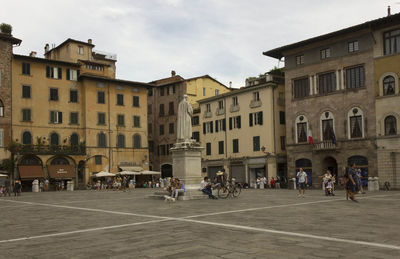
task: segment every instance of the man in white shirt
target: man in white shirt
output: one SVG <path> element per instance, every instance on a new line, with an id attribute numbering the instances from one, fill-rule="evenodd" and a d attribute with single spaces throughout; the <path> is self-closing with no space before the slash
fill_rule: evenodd
<path id="1" fill-rule="evenodd" d="M 296 176 L 298 179 L 299 194 L 298 197 L 302 197 L 304 198 L 305 191 L 305 187 L 308 181 L 306 172 L 303 171 L 303 168 L 300 168 L 296 175 Z"/>

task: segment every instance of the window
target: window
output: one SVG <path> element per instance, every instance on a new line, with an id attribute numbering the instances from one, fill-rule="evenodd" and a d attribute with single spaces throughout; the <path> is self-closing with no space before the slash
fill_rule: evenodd
<path id="1" fill-rule="evenodd" d="M 393 116 L 387 116 L 385 119 L 384 123 L 385 125 L 385 135 L 396 135 L 397 133 L 397 125 L 396 118 Z"/>
<path id="2" fill-rule="evenodd" d="M 31 145 L 32 143 L 32 136 L 30 132 L 26 131 L 24 133 L 23 131 L 22 140 L 22 144 L 27 145 Z"/>
<path id="3" fill-rule="evenodd" d="M 101 165 L 102 163 L 102 156 L 100 155 L 95 155 L 95 164 L 97 165 Z"/>
<path id="4" fill-rule="evenodd" d="M 219 100 L 221 101 L 218 101 L 218 108 L 221 109 L 219 110 L 224 109 L 224 104 L 223 100 Z"/>
<path id="5" fill-rule="evenodd" d="M 151 134 L 152 134 L 152 123 L 148 123 L 148 133 Z"/>
<path id="6" fill-rule="evenodd" d="M 394 54 L 400 52 L 400 29 L 395 30 L 389 31 L 384 33 L 384 55 Z"/>
<path id="7" fill-rule="evenodd" d="M 207 122 L 203 123 L 203 134 L 212 133 L 213 133 L 213 121 L 209 121 L 211 122 Z"/>
<path id="8" fill-rule="evenodd" d="M 58 93 L 58 89 L 56 88 L 50 88 L 50 100 L 53 101 L 57 101 L 59 100 Z"/>
<path id="9" fill-rule="evenodd" d="M 139 103 L 139 96 L 133 96 L 133 107 L 139 107 L 140 106 Z"/>
<path id="10" fill-rule="evenodd" d="M 71 112 L 70 115 L 70 124 L 78 124 L 78 112 Z"/>
<path id="11" fill-rule="evenodd" d="M 224 141 L 219 141 L 218 144 L 218 148 L 219 154 L 224 154 Z"/>
<path id="12" fill-rule="evenodd" d="M 365 82 L 364 71 L 364 67 L 362 66 L 357 66 L 359 67 L 348 68 L 345 70 L 346 80 L 346 88 L 349 89 L 353 89 L 363 87 Z"/>
<path id="13" fill-rule="evenodd" d="M 215 96 L 219 95 L 219 90 L 217 88 L 215 91 Z"/>
<path id="14" fill-rule="evenodd" d="M 304 64 L 304 55 L 299 55 L 295 57 L 296 63 L 296 65 L 299 65 Z"/>
<path id="15" fill-rule="evenodd" d="M 386 76 L 383 80 L 383 95 L 394 95 L 395 93 L 395 78 L 392 76 Z"/>
<path id="16" fill-rule="evenodd" d="M 148 89 L 148 96 L 153 96 L 153 89 Z"/>
<path id="17" fill-rule="evenodd" d="M 164 116 L 164 104 L 160 104 L 159 107 L 159 115 L 160 117 Z"/>
<path id="18" fill-rule="evenodd" d="M 170 123 L 169 126 L 169 134 L 174 134 L 174 123 Z"/>
<path id="19" fill-rule="evenodd" d="M 351 116 L 350 119 L 350 137 L 353 138 L 361 138 L 362 136 L 362 116 L 360 115 L 358 116 Z"/>
<path id="20" fill-rule="evenodd" d="M 303 98 L 309 96 L 310 92 L 309 78 L 307 77 L 305 78 L 297 79 L 293 81 L 293 94 L 295 99 L 298 98 Z"/>
<path id="21" fill-rule="evenodd" d="M 4 117 L 4 105 L 2 101 L 0 99 L 0 117 Z"/>
<path id="22" fill-rule="evenodd" d="M 353 42 L 349 42 L 348 45 L 348 51 L 349 53 L 358 51 L 359 49 L 358 41 L 351 41 Z"/>
<path id="23" fill-rule="evenodd" d="M 211 108 L 210 104 L 206 104 L 206 111 L 207 113 L 211 112 Z"/>
<path id="24" fill-rule="evenodd" d="M 280 111 L 279 113 L 280 117 L 280 124 L 283 125 L 285 124 L 285 112 L 284 111 Z"/>
<path id="25" fill-rule="evenodd" d="M 103 71 L 104 69 L 104 67 L 100 65 L 97 65 L 87 64 L 86 63 L 85 68 L 92 70 Z"/>
<path id="26" fill-rule="evenodd" d="M 333 134 L 333 119 L 325 119 L 327 120 L 322 120 L 322 137 L 323 141 L 328 141 L 332 140 Z"/>
<path id="27" fill-rule="evenodd" d="M 286 137 L 285 136 L 281 136 L 280 138 L 281 150 L 286 150 Z"/>
<path id="28" fill-rule="evenodd" d="M 62 68 L 58 67 L 56 67 L 46 66 L 46 77 L 49 78 L 58 79 L 62 79 Z"/>
<path id="29" fill-rule="evenodd" d="M 123 106 L 124 104 L 124 98 L 123 94 L 117 94 L 116 98 L 117 96 L 117 105 Z"/>
<path id="30" fill-rule="evenodd" d="M 320 57 L 321 59 L 325 59 L 331 57 L 331 53 L 330 48 L 325 48 L 327 49 L 322 49 L 320 52 Z"/>
<path id="31" fill-rule="evenodd" d="M 118 114 L 117 117 L 117 126 L 125 126 L 125 124 L 124 115 L 122 114 Z"/>
<path id="32" fill-rule="evenodd" d="M 253 139 L 253 151 L 260 151 L 260 137 L 258 136 L 254 136 Z"/>
<path id="33" fill-rule="evenodd" d="M 133 137 L 133 147 L 135 148 L 139 148 L 143 147 L 141 145 L 141 136 L 139 134 L 135 134 Z"/>
<path id="34" fill-rule="evenodd" d="M 169 102 L 169 115 L 174 115 L 174 102 Z"/>
<path id="35" fill-rule="evenodd" d="M 72 134 L 71 134 L 70 138 L 70 142 L 71 146 L 78 146 L 79 142 L 79 138 L 78 134 L 74 133 Z"/>
<path id="36" fill-rule="evenodd" d="M 66 72 L 66 79 L 69 80 L 73 81 L 77 81 L 80 74 L 80 71 L 78 70 L 71 69 L 67 69 Z"/>
<path id="37" fill-rule="evenodd" d="M 206 96 L 206 88 L 203 88 L 203 96 Z"/>
<path id="38" fill-rule="evenodd" d="M 260 100 L 259 93 L 260 92 L 253 92 L 253 101 L 259 101 Z"/>
<path id="39" fill-rule="evenodd" d="M 106 147 L 106 135 L 102 132 L 100 133 L 99 133 L 97 137 L 98 143 L 97 142 L 98 146 L 99 147 Z"/>
<path id="40" fill-rule="evenodd" d="M 25 98 L 30 99 L 31 97 L 31 86 L 25 85 L 23 85 L 22 88 L 22 98 Z"/>
<path id="41" fill-rule="evenodd" d="M 252 113 L 249 114 L 249 126 L 252 127 L 254 125 L 263 125 L 263 113 L 261 110 L 260 112 Z"/>
<path id="42" fill-rule="evenodd" d="M 147 114 L 150 114 L 148 115 L 152 114 L 152 104 L 148 104 L 148 107 Z"/>
<path id="43" fill-rule="evenodd" d="M 50 123 L 57 124 L 61 124 L 62 122 L 62 112 L 56 111 L 50 111 Z"/>
<path id="44" fill-rule="evenodd" d="M 50 136 L 50 144 L 53 145 L 59 145 L 59 135 L 56 133 L 52 133 Z"/>
<path id="45" fill-rule="evenodd" d="M 160 95 L 160 96 L 164 96 L 164 89 L 162 86 L 160 89 L 159 87 Z"/>
<path id="46" fill-rule="evenodd" d="M 307 142 L 307 122 L 301 122 L 297 123 L 297 142 L 300 143 Z"/>
<path id="47" fill-rule="evenodd" d="M 219 119 L 221 120 L 216 120 L 215 123 L 215 132 L 224 131 L 226 131 L 226 120 L 224 119 Z"/>
<path id="48" fill-rule="evenodd" d="M 206 143 L 206 155 L 211 155 L 211 143 Z"/>
<path id="49" fill-rule="evenodd" d="M 192 126 L 200 125 L 199 124 L 199 116 L 193 116 L 192 119 Z"/>
<path id="50" fill-rule="evenodd" d="M 105 92 L 103 91 L 98 91 L 97 94 L 97 103 L 101 104 L 105 104 Z"/>
<path id="51" fill-rule="evenodd" d="M 324 94 L 336 91 L 336 76 L 334 72 L 331 72 L 327 73 L 318 75 L 319 85 L 318 83 L 319 90 L 319 94 Z"/>
<path id="52" fill-rule="evenodd" d="M 165 156 L 166 152 L 166 146 L 164 145 L 159 145 L 159 152 L 160 156 Z"/>
<path id="53" fill-rule="evenodd" d="M 133 127 L 138 128 L 142 127 L 140 125 L 140 116 L 133 116 L 133 122 L 134 120 Z"/>
<path id="54" fill-rule="evenodd" d="M 233 106 L 238 106 L 238 97 L 236 96 L 234 97 L 232 97 L 232 102 Z"/>
<path id="55" fill-rule="evenodd" d="M 152 153 L 154 152 L 154 142 L 152 141 L 148 141 L 148 144 L 149 152 Z"/>
<path id="56" fill-rule="evenodd" d="M 30 122 L 31 120 L 31 109 L 22 109 L 22 121 L 26 122 Z"/>
<path id="57" fill-rule="evenodd" d="M 230 117 L 229 120 L 229 129 L 231 130 L 236 128 L 239 129 L 241 128 L 241 116 L 233 116 L 235 117 Z"/>
<path id="58" fill-rule="evenodd" d="M 70 90 L 70 102 L 73 103 L 77 103 L 78 101 L 78 91 L 76 90 Z"/>
<path id="59" fill-rule="evenodd" d="M 122 148 L 126 147 L 125 146 L 125 136 L 122 134 L 118 134 L 117 139 L 117 147 Z"/>
<path id="60" fill-rule="evenodd" d="M 192 139 L 195 139 L 197 141 L 195 142 L 200 142 L 200 132 L 196 131 L 192 133 Z"/>
<path id="61" fill-rule="evenodd" d="M 159 128 L 159 135 L 164 135 L 164 125 L 160 125 Z"/>
<path id="62" fill-rule="evenodd" d="M 101 125 L 105 125 L 106 123 L 106 114 L 104 113 L 100 113 L 100 112 L 97 114 L 98 116 L 97 115 L 98 119 L 98 123 L 96 124 Z"/>
<path id="63" fill-rule="evenodd" d="M 84 50 L 83 46 L 78 46 L 78 54 L 83 55 L 84 54 Z"/>
<path id="64" fill-rule="evenodd" d="M 169 86 L 168 89 L 168 95 L 171 95 L 175 93 L 175 85 L 171 85 L 173 86 Z"/>
<path id="65" fill-rule="evenodd" d="M 30 75 L 30 63 L 27 63 L 23 62 L 22 65 L 22 74 L 25 75 Z"/>
<path id="66" fill-rule="evenodd" d="M 233 139 L 233 153 L 238 153 L 239 151 L 239 140 L 237 139 Z"/>

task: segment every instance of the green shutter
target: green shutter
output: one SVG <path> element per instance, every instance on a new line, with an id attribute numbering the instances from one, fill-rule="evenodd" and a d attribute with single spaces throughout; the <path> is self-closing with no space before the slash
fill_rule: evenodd
<path id="1" fill-rule="evenodd" d="M 254 114 L 250 113 L 249 116 L 249 126 L 252 127 L 253 125 L 253 116 L 252 115 Z"/>
<path id="2" fill-rule="evenodd" d="M 237 126 L 240 130 L 241 126 L 241 116 L 238 116 L 237 119 Z"/>
<path id="3" fill-rule="evenodd" d="M 62 79 L 62 68 L 58 67 L 58 79 Z"/>
<path id="4" fill-rule="evenodd" d="M 232 117 L 230 117 L 229 120 L 229 130 L 232 130 Z"/>
<path id="5" fill-rule="evenodd" d="M 263 112 L 261 111 L 259 112 L 258 113 L 258 117 L 259 125 L 263 125 Z"/>

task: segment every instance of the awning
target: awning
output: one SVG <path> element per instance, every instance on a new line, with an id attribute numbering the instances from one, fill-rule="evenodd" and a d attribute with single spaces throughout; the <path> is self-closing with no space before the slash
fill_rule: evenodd
<path id="1" fill-rule="evenodd" d="M 137 172 L 136 175 L 161 175 L 161 172 L 154 171 L 150 171 L 144 170 L 145 171 Z"/>
<path id="2" fill-rule="evenodd" d="M 50 178 L 55 179 L 70 179 L 75 178 L 75 171 L 74 166 L 70 165 L 48 165 L 47 167 L 49 174 Z"/>
<path id="3" fill-rule="evenodd" d="M 119 168 L 120 168 L 124 171 L 140 172 L 144 170 L 142 167 L 138 166 L 119 166 Z"/>
<path id="4" fill-rule="evenodd" d="M 31 179 L 44 178 L 43 171 L 43 169 L 41 165 L 19 165 L 18 168 L 21 180 L 22 179 Z"/>

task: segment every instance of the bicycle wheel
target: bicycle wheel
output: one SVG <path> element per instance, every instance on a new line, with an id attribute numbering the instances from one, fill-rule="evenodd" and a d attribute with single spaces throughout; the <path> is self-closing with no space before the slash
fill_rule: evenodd
<path id="1" fill-rule="evenodd" d="M 241 189 L 241 185 L 238 184 L 233 187 L 234 188 L 233 191 L 233 195 L 234 197 L 238 197 L 240 195 L 242 187 Z"/>
<path id="2" fill-rule="evenodd" d="M 224 199 L 226 199 L 229 195 L 229 189 L 225 186 L 218 189 L 218 197 Z"/>

